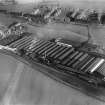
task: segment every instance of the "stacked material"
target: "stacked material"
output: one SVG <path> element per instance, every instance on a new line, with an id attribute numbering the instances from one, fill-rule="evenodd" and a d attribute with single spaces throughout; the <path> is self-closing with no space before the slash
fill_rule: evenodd
<path id="1" fill-rule="evenodd" d="M 17 54 L 22 55 L 20 56 L 25 56 L 34 61 L 50 67 L 56 69 L 56 71 L 59 71 L 62 75 L 62 73 L 66 75 L 72 74 L 73 75 L 84 81 L 91 86 L 100 87 L 105 87 L 105 80 L 104 82 L 105 73 L 104 69 L 105 63 L 104 55 L 101 55 L 96 53 L 92 53 L 84 51 L 82 51 L 78 49 L 71 45 L 64 43 L 59 43 L 55 41 L 51 41 L 36 39 L 34 42 L 32 36 L 25 36 L 17 40 L 11 41 L 12 40 L 8 40 L 10 41 L 7 45 L 11 48 L 16 48 L 18 52 Z M 69 81 L 68 79 L 66 82 Z"/>

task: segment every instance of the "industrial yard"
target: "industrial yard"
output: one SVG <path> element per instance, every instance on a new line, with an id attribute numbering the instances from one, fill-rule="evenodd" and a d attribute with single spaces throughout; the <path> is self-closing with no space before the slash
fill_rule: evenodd
<path id="1" fill-rule="evenodd" d="M 2 53 L 0 55 L 0 101 L 0 105 L 104 105 L 104 102 L 91 97 L 87 95 L 82 92 L 75 89 L 71 86 L 67 86 L 62 83 L 59 82 L 40 72 L 39 73 L 40 68 L 42 72 L 45 68 L 36 66 L 37 67 L 30 67 L 26 64 L 20 60 L 15 59 L 15 57 L 7 55 L 6 55 Z M 24 24 L 27 26 L 28 32 L 32 33 L 33 38 L 34 37 L 38 36 L 37 37 L 41 39 L 49 40 L 53 38 L 58 38 L 60 37 L 67 38 L 77 43 L 85 42 L 88 38 L 88 32 L 87 27 L 82 25 L 55 23 L 51 23 L 40 26 L 31 24 L 27 24 L 24 20 Z M 105 46 L 105 26 L 101 25 L 100 26 L 92 25 L 90 28 L 92 36 L 94 42 L 102 46 Z M 5 26 L 9 26 L 12 23 L 16 21 L 21 22 L 23 22 L 23 20 L 18 18 L 11 17 L 10 15 L 0 14 L 0 24 Z"/>

